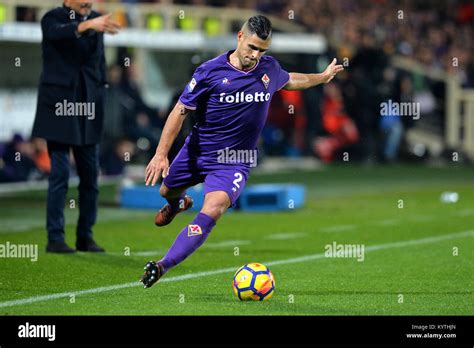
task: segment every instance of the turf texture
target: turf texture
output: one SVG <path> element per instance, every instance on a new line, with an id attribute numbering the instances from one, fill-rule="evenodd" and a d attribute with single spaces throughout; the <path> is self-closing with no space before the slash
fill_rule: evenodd
<path id="1" fill-rule="evenodd" d="M 162 280 L 150 289 L 144 289 L 138 282 L 146 261 L 161 258 L 182 228 L 193 219 L 194 213 L 182 213 L 168 226 L 158 229 L 153 225 L 154 211 L 119 209 L 115 203 L 118 187 L 114 185 L 102 186 L 98 221 L 94 231 L 96 241 L 108 250 L 105 254 L 78 253 L 73 255 L 45 254 L 44 205 L 45 192 L 25 193 L 0 198 L 0 244 L 38 244 L 39 255 L 36 262 L 23 258 L 0 258 L 0 315 L 474 315 L 474 172 L 472 167 L 454 165 L 444 168 L 403 165 L 381 167 L 375 166 L 335 165 L 316 171 L 305 171 L 266 175 L 252 175 L 248 184 L 267 182 L 292 182 L 305 184 L 308 189 L 305 207 L 296 211 L 268 213 L 229 212 L 219 221 L 203 247 L 177 267 L 168 272 Z M 232 293 L 231 282 L 234 270 L 248 262 L 258 262 L 268 265 L 276 277 L 276 290 L 273 298 L 264 302 L 240 302 Z M 334 243 L 364 246 L 363 259 L 355 257 L 326 257 L 327 246 Z M 66 240 L 72 246 L 75 242 L 75 224 L 78 208 L 70 208 L 70 199 L 76 199 L 76 190 L 72 188 L 68 194 Z M 439 198 L 444 191 L 458 192 L 458 203 L 442 203 Z"/>

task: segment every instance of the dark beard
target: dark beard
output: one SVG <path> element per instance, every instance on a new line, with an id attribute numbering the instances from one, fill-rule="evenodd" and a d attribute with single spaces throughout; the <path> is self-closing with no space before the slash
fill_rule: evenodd
<path id="1" fill-rule="evenodd" d="M 253 62 L 249 64 L 245 64 L 241 63 L 242 65 L 243 70 L 246 70 L 254 67 L 256 63 L 256 61 L 250 61 Z"/>

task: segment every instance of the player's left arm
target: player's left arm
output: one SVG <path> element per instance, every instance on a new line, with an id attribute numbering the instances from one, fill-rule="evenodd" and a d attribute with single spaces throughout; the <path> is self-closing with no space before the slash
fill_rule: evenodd
<path id="1" fill-rule="evenodd" d="M 335 57 L 333 60 L 322 73 L 309 74 L 297 73 L 293 72 L 288 74 L 290 77 L 288 83 L 282 89 L 289 90 L 302 90 L 316 86 L 320 84 L 325 84 L 329 82 L 333 79 L 335 75 L 344 69 L 342 65 L 336 65 L 337 61 Z"/>

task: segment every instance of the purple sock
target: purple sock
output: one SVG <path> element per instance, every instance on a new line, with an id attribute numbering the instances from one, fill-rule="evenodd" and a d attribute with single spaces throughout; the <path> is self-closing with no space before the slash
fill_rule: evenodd
<path id="1" fill-rule="evenodd" d="M 184 202 L 185 194 L 184 192 L 183 194 L 176 198 L 172 198 L 166 199 L 170 206 L 173 211 L 175 211 L 184 206 Z"/>
<path id="2" fill-rule="evenodd" d="M 201 246 L 207 238 L 212 229 L 215 225 L 216 221 L 206 214 L 199 213 L 194 220 L 179 233 L 175 241 L 163 259 L 160 260 L 164 267 L 165 272 L 185 259 Z"/>

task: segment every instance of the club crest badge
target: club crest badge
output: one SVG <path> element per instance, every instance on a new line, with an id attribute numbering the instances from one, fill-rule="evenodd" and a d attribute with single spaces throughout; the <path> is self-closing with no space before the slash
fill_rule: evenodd
<path id="1" fill-rule="evenodd" d="M 264 74 L 261 80 L 262 80 L 263 83 L 266 89 L 268 89 L 268 86 L 270 82 L 270 79 L 267 74 Z"/>
<path id="2" fill-rule="evenodd" d="M 202 230 L 200 226 L 198 225 L 194 225 L 190 224 L 189 226 L 188 224 L 188 235 L 189 237 L 193 236 L 202 235 Z"/>
<path id="3" fill-rule="evenodd" d="M 192 92 L 197 83 L 195 79 L 196 78 L 192 78 L 192 79 L 189 84 L 188 86 L 190 91 L 191 92 Z"/>

